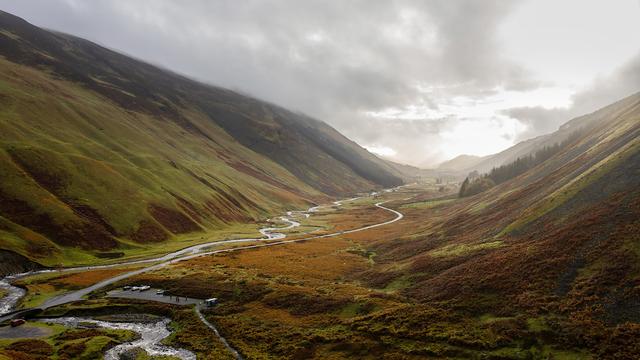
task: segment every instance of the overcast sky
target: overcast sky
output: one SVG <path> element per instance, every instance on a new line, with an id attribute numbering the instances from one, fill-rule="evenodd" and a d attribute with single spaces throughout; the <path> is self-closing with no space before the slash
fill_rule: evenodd
<path id="1" fill-rule="evenodd" d="M 294 0 L 271 1 L 147 0 L 0 0 L 0 8 L 41 26 L 73 34 L 210 83 L 235 89 L 321 119 L 372 151 L 402 162 L 426 167 L 463 153 L 484 155 L 500 151 L 521 140 L 553 131 L 572 117 L 588 112 L 640 90 L 640 0 L 502 0 L 420 0 L 412 1 L 338 0 L 334 1 Z"/>

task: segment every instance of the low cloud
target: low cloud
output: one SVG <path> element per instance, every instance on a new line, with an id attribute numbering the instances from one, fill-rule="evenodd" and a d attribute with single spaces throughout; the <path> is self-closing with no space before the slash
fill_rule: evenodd
<path id="1" fill-rule="evenodd" d="M 450 109 L 461 99 L 476 104 L 509 91 L 527 92 L 550 85 L 537 79 L 535 73 L 503 54 L 500 33 L 501 25 L 524 1 L 484 0 L 480 1 L 418 0 L 369 1 L 363 0 L 329 2 L 318 0 L 275 0 L 221 1 L 193 0 L 186 3 L 170 0 L 34 0 L 3 2 L 2 9 L 24 17 L 37 25 L 83 37 L 209 83 L 241 91 L 323 120 L 362 145 L 388 148 L 395 151 L 394 160 L 413 164 L 432 165 L 450 155 L 452 145 L 445 142 L 444 132 L 460 128 L 468 116 Z M 501 114 L 496 112 L 484 118 L 488 125 L 499 120 L 504 129 L 526 123 L 526 130 L 519 138 L 531 136 L 554 129 L 565 116 L 556 110 L 514 108 Z M 615 87 L 615 94 L 605 99 L 600 90 L 586 91 L 575 98 L 576 111 L 582 111 L 581 102 L 600 105 L 603 101 L 621 96 L 622 90 L 604 80 L 597 87 Z M 371 116 L 395 108 L 412 116 Z M 622 74 L 614 81 L 628 84 L 637 80 L 637 73 L 635 78 Z M 498 141 L 507 135 L 496 134 Z M 473 121 L 480 121 L 482 117 L 473 116 Z"/>
<path id="2" fill-rule="evenodd" d="M 521 107 L 513 108 L 503 111 L 505 115 L 518 120 L 526 126 L 526 130 L 518 135 L 517 140 L 524 140 L 539 135 L 555 131 L 561 125 L 571 119 L 597 110 L 625 97 L 640 91 L 640 53 L 639 53 L 610 75 L 596 79 L 591 85 L 572 96 L 572 105 L 566 108 Z"/>

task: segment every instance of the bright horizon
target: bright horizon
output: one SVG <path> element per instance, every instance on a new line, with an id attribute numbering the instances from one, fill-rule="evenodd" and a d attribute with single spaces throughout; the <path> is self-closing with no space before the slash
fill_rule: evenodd
<path id="1" fill-rule="evenodd" d="M 172 1 L 94 1 L 54 0 L 50 1 L 2 2 L 0 8 L 40 26 L 79 36 L 203 81 L 237 90 L 323 120 L 370 151 L 395 161 L 427 168 L 461 154 L 486 155 L 499 152 L 520 141 L 551 132 L 571 118 L 592 111 L 640 90 L 640 1 L 630 0 L 611 2 L 569 0 L 559 1 L 424 2 L 420 1 L 324 3 L 287 1 L 251 2 L 240 5 L 224 2 L 193 1 L 188 8 Z"/>

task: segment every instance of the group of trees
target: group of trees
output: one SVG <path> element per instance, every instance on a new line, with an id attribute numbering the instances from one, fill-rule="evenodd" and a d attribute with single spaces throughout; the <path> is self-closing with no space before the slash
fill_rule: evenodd
<path id="1" fill-rule="evenodd" d="M 463 197 L 470 196 L 477 194 L 486 190 L 496 185 L 492 180 L 486 176 L 479 177 L 471 180 L 467 177 L 462 184 L 459 193 L 459 197 Z"/>
<path id="2" fill-rule="evenodd" d="M 489 173 L 481 176 L 477 176 L 477 172 L 474 172 L 464 180 L 459 192 L 460 197 L 472 196 L 488 189 L 498 184 L 502 183 L 518 176 L 550 158 L 578 138 L 580 134 L 575 132 L 562 142 L 550 146 L 546 146 L 529 155 L 523 157 L 519 157 L 514 161 L 508 164 L 493 168 Z"/>

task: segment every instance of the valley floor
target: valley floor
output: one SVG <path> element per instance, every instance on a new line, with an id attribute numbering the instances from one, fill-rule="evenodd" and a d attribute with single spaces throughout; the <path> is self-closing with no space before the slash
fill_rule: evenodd
<path id="1" fill-rule="evenodd" d="M 464 264 L 484 256 L 493 256 L 499 265 L 503 250 L 519 251 L 519 245 L 503 238 L 481 240 L 452 223 L 470 203 L 454 198 L 455 187 L 420 184 L 319 209 L 290 234 L 288 240 L 333 233 L 337 235 L 292 243 L 211 254 L 169 264 L 119 281 L 93 292 L 83 300 L 50 308 L 36 317 L 78 316 L 109 321 L 119 314 L 151 314 L 160 318 L 170 318 L 171 335 L 162 341 L 165 346 L 188 351 L 203 359 L 231 359 L 235 356 L 200 319 L 192 307 L 130 299 L 106 298 L 106 292 L 125 285 L 144 284 L 165 290 L 170 294 L 199 299 L 218 298 L 218 306 L 202 309 L 202 316 L 217 328 L 230 347 L 247 359 L 287 358 L 292 359 L 323 358 L 401 359 L 422 358 L 544 359 L 630 358 L 637 350 L 639 327 L 634 321 L 607 321 L 571 303 L 571 296 L 546 295 L 535 287 L 537 279 L 533 273 L 529 291 L 513 295 L 494 285 L 501 275 L 508 282 L 517 281 L 517 273 L 528 271 L 524 265 L 521 270 L 496 267 L 491 274 L 478 265 L 477 272 L 464 268 Z M 80 329 L 33 321 L 32 325 L 47 329 L 39 339 L 0 339 L 0 358 L 90 358 L 115 345 L 129 342 L 137 336 L 128 331 L 103 328 Z M 29 290 L 21 305 L 27 307 L 44 303 L 52 296 L 94 284 L 140 266 L 130 265 L 125 268 L 101 269 L 74 273 L 46 274 L 20 279 L 18 283 Z M 392 220 L 395 215 L 374 205 L 381 202 L 405 215 L 400 221 L 354 233 L 348 230 Z M 450 241 L 438 241 L 445 234 Z M 475 284 L 468 283 L 468 278 L 475 278 Z"/>

